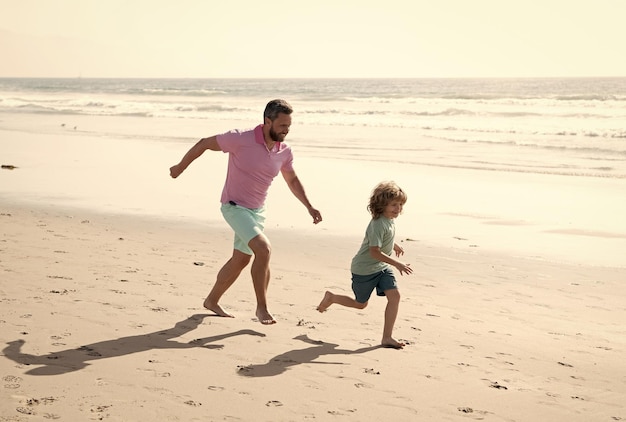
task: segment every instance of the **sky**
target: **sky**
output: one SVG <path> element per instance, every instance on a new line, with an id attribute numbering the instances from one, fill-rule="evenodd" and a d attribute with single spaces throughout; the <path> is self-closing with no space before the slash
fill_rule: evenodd
<path id="1" fill-rule="evenodd" d="M 626 4 L 624 0 L 201 0 L 0 0 L 0 77 L 258 78 L 435 77 L 565 77 L 626 76 L 625 28 Z"/>

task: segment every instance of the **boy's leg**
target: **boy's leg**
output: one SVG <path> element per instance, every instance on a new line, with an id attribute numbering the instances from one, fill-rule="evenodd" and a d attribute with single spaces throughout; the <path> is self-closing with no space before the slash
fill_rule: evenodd
<path id="1" fill-rule="evenodd" d="M 226 262 L 220 270 L 217 275 L 216 281 L 211 291 L 204 302 L 204 307 L 220 316 L 227 317 L 233 317 L 232 315 L 222 309 L 218 302 L 222 296 L 235 281 L 238 277 L 243 269 L 247 266 L 251 258 L 252 257 L 238 250 L 234 249 L 232 257 Z"/>
<path id="2" fill-rule="evenodd" d="M 397 341 L 392 336 L 393 330 L 399 308 L 400 296 L 398 289 L 389 289 L 384 291 L 388 301 L 385 311 L 383 335 L 381 343 L 384 347 L 398 348 L 403 348 L 405 344 Z"/>
<path id="3" fill-rule="evenodd" d="M 362 303 L 358 302 L 354 299 L 348 296 L 334 294 L 330 291 L 326 291 L 324 297 L 316 309 L 320 312 L 326 311 L 329 306 L 333 304 L 339 304 L 343 306 L 360 309 L 364 309 L 367 305 L 368 302 Z"/>

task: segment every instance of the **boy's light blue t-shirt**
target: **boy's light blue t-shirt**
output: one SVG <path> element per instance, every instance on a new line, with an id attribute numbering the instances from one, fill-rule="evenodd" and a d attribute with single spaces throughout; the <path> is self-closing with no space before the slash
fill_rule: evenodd
<path id="1" fill-rule="evenodd" d="M 352 260 L 351 267 L 351 272 L 360 275 L 367 275 L 379 272 L 389 267 L 389 264 L 383 262 L 372 258 L 369 252 L 369 248 L 378 246 L 384 254 L 391 255 L 393 251 L 395 232 L 395 225 L 394 220 L 382 216 L 377 219 L 372 219 L 367 227 L 364 239 L 359 250 Z"/>

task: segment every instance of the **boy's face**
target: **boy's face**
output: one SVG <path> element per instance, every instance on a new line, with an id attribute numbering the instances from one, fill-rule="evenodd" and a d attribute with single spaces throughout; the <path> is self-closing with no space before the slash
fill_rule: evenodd
<path id="1" fill-rule="evenodd" d="M 393 219 L 397 218 L 402 211 L 403 207 L 403 203 L 399 200 L 392 200 L 391 202 L 386 205 L 383 212 L 383 216 L 389 219 Z"/>

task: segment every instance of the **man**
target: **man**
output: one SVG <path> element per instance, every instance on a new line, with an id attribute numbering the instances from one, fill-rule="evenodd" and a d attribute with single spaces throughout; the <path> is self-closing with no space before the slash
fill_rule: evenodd
<path id="1" fill-rule="evenodd" d="M 221 197 L 221 210 L 224 217 L 235 233 L 234 247 L 232 256 L 218 272 L 215 284 L 204 302 L 204 307 L 222 317 L 233 317 L 219 305 L 220 298 L 235 281 L 254 255 L 251 272 L 257 303 L 256 315 L 261 324 L 273 324 L 277 322 L 268 311 L 266 297 L 270 276 L 270 267 L 271 243 L 264 233 L 264 205 L 268 190 L 274 178 L 281 172 L 291 192 L 305 205 L 315 224 L 323 221 L 320 212 L 312 206 L 293 167 L 293 155 L 290 147 L 283 142 L 290 129 L 292 108 L 286 101 L 278 99 L 268 102 L 264 112 L 264 123 L 251 130 L 244 131 L 234 130 L 222 134 L 201 139 L 186 153 L 180 162 L 170 168 L 171 178 L 177 178 L 190 164 L 207 150 L 222 151 L 229 154 L 227 174 Z"/>

